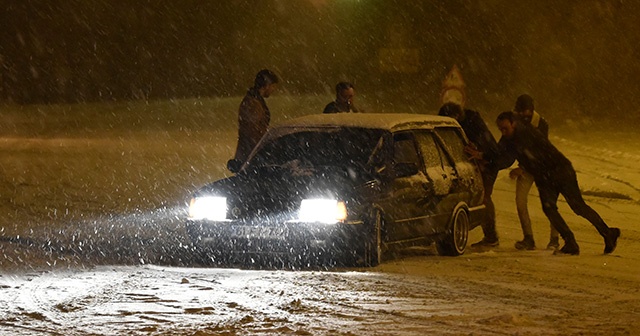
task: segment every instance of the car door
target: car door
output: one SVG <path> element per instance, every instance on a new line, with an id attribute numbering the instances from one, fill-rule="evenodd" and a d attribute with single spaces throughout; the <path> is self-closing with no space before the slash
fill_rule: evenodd
<path id="1" fill-rule="evenodd" d="M 387 226 L 386 231 L 389 241 L 405 241 L 421 237 L 418 229 L 425 220 L 425 213 L 422 208 L 422 204 L 427 196 L 429 181 L 424 172 L 423 163 L 413 133 L 408 131 L 394 133 L 391 158 L 391 173 L 387 180 L 388 196 L 384 203 L 385 212 L 393 222 Z"/>
<path id="2" fill-rule="evenodd" d="M 483 186 L 479 168 L 468 156 L 464 150 L 466 143 L 464 136 L 461 129 L 453 127 L 440 127 L 435 130 L 438 137 L 450 158 L 453 163 L 453 166 L 458 183 L 454 185 L 451 194 L 458 194 L 461 200 L 465 201 L 470 206 L 478 205 L 482 202 Z"/>
<path id="3" fill-rule="evenodd" d="M 433 130 L 423 130 L 416 133 L 416 139 L 423 162 L 424 172 L 429 181 L 425 199 L 420 202 L 421 210 L 424 214 L 424 220 L 419 227 L 423 235 L 431 235 L 442 232 L 446 230 L 452 212 L 457 203 L 457 197 L 451 191 L 455 191 L 459 182 L 453 161 L 444 148 L 442 142 L 435 134 Z"/>

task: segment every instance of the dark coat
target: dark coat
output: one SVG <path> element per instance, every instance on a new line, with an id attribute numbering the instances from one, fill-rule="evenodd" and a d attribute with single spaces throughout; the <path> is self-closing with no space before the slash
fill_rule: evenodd
<path id="1" fill-rule="evenodd" d="M 484 153 L 485 160 L 483 170 L 488 173 L 497 174 L 498 170 L 493 161 L 493 159 L 499 157 L 500 149 L 493 135 L 488 128 L 486 124 L 478 112 L 466 109 L 463 112 L 465 117 L 458 121 L 470 142 L 474 144 L 479 151 Z"/>
<path id="2" fill-rule="evenodd" d="M 359 110 L 354 106 L 353 105 L 341 104 L 335 101 L 328 103 L 325 107 L 323 111 L 323 113 L 331 113 L 350 112 L 359 112 Z"/>
<path id="3" fill-rule="evenodd" d="M 508 139 L 503 136 L 499 141 L 499 145 L 501 150 L 499 156 L 493 159 L 499 169 L 504 169 L 509 167 L 517 160 L 522 167 L 529 173 L 534 176 L 535 181 L 551 181 L 558 176 L 566 176 L 562 172 L 573 171 L 572 164 L 541 132 L 531 125 L 517 122 L 513 136 Z"/>
<path id="4" fill-rule="evenodd" d="M 252 88 L 247 93 L 241 103 L 239 108 L 238 121 L 239 128 L 238 135 L 238 142 L 234 159 L 245 162 L 254 148 L 267 131 L 270 123 L 270 112 L 264 99 L 257 90 Z"/>
<path id="5" fill-rule="evenodd" d="M 528 121 L 522 121 L 525 123 L 529 123 L 533 126 L 544 135 L 545 138 L 548 138 L 549 130 L 549 126 L 546 120 L 540 116 L 540 114 L 535 111 L 534 110 L 532 119 Z"/>
<path id="6" fill-rule="evenodd" d="M 549 126 L 546 120 L 540 116 L 537 112 L 534 111 L 534 114 L 531 120 L 528 121 L 522 120 L 523 123 L 528 124 L 529 124 L 535 128 L 547 139 L 548 139 L 549 131 Z M 519 163 L 519 167 L 524 169 L 522 165 L 520 164 Z"/>
<path id="7" fill-rule="evenodd" d="M 547 122 L 544 118 L 541 117 L 539 123 L 537 127 L 538 131 L 540 131 L 543 135 L 544 137 L 548 139 L 549 130 L 549 126 Z"/>

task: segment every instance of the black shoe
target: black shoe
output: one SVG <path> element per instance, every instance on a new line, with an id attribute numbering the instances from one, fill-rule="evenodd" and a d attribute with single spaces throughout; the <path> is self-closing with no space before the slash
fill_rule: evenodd
<path id="1" fill-rule="evenodd" d="M 613 252 L 616 248 L 617 244 L 617 240 L 620 235 L 620 229 L 618 228 L 610 228 L 608 233 L 606 237 L 604 237 L 605 243 L 605 245 L 604 254 L 608 254 Z"/>
<path id="2" fill-rule="evenodd" d="M 576 242 L 570 243 L 565 242 L 565 244 L 561 249 L 554 251 L 554 255 L 562 254 L 571 255 L 579 255 L 579 247 Z"/>
<path id="3" fill-rule="evenodd" d="M 482 240 L 471 245 L 472 248 L 483 247 L 495 247 L 499 246 L 499 241 L 496 237 L 496 239 L 489 239 L 485 237 Z"/>
<path id="4" fill-rule="evenodd" d="M 515 243 L 515 248 L 518 250 L 536 250 L 535 243 L 532 237 L 526 237 L 521 241 L 519 241 Z"/>

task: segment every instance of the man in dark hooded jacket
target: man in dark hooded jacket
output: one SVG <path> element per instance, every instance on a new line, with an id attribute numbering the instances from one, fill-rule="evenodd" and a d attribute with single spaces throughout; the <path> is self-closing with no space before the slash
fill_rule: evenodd
<path id="1" fill-rule="evenodd" d="M 495 139 L 482 118 L 478 112 L 468 109 L 464 109 L 457 103 L 449 102 L 442 105 L 439 111 L 439 116 L 447 116 L 456 119 L 461 126 L 473 147 L 481 152 L 490 153 L 486 157 L 491 158 L 498 157 L 499 149 Z M 496 221 L 495 208 L 492 198 L 493 187 L 497 177 L 498 169 L 490 158 L 489 160 L 479 160 L 484 189 L 484 201 L 487 211 L 487 217 L 482 226 L 484 236 L 482 240 L 471 245 L 473 247 L 494 247 L 499 245 L 499 241 L 496 229 Z"/>
<path id="2" fill-rule="evenodd" d="M 500 114 L 497 119 L 497 125 L 502 134 L 499 144 L 502 150 L 499 156 L 493 160 L 500 169 L 508 168 L 517 160 L 522 167 L 533 176 L 538 189 L 544 213 L 549 219 L 554 228 L 559 232 L 566 244 L 557 253 L 579 255 L 579 247 L 571 230 L 558 211 L 557 204 L 558 195 L 562 194 L 570 207 L 576 214 L 587 219 L 597 230 L 604 239 L 605 244 L 604 253 L 609 254 L 615 250 L 620 232 L 619 228 L 609 228 L 597 212 L 585 203 L 578 185 L 576 173 L 570 161 L 547 139 L 536 129 L 529 124 L 518 121 L 518 117 L 514 112 L 508 111 Z M 479 155 L 475 152 L 474 156 L 484 157 L 488 154 Z"/>
<path id="3" fill-rule="evenodd" d="M 255 79 L 253 87 L 248 90 L 239 107 L 238 120 L 239 129 L 238 134 L 238 142 L 234 158 L 228 161 L 227 166 L 230 171 L 237 172 L 247 159 L 250 154 L 259 141 L 267 131 L 270 123 L 270 112 L 265 101 L 275 90 L 279 81 L 278 75 L 269 70 L 265 69 L 258 72 Z"/>

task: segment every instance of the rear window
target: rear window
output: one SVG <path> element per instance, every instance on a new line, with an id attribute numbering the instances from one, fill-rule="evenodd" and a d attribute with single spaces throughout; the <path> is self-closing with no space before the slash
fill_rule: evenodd
<path id="1" fill-rule="evenodd" d="M 281 166 L 297 160 L 300 164 L 312 166 L 364 166 L 384 131 L 378 130 L 355 128 L 335 129 L 323 131 L 302 131 L 281 136 L 264 145 L 249 161 L 250 166 Z"/>

